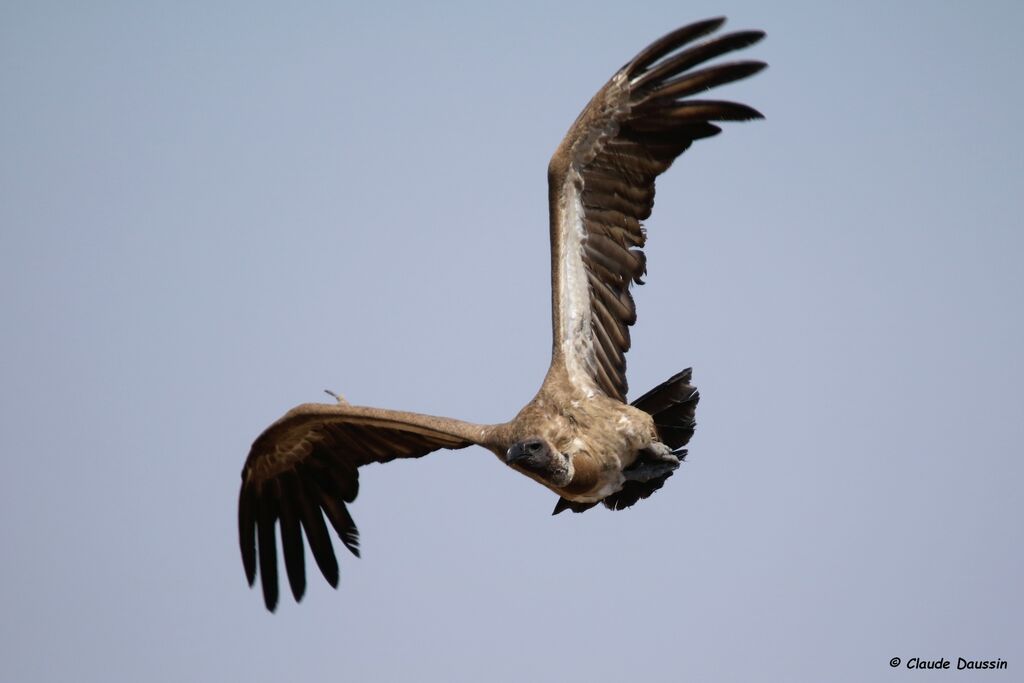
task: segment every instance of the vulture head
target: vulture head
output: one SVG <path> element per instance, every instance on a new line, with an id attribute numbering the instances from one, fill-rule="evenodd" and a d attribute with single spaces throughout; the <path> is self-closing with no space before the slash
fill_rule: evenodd
<path id="1" fill-rule="evenodd" d="M 506 463 L 555 487 L 563 487 L 568 485 L 573 477 L 574 469 L 569 455 L 560 452 L 552 446 L 545 438 L 533 437 L 515 443 L 509 448 L 506 454 Z"/>

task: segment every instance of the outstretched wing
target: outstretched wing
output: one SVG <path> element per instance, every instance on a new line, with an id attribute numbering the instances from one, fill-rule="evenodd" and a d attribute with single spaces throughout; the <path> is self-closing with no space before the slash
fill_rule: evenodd
<path id="1" fill-rule="evenodd" d="M 338 583 L 338 566 L 324 518 L 328 519 L 345 546 L 358 557 L 358 532 L 346 505 L 356 498 L 358 487 L 358 467 L 370 463 L 420 457 L 440 448 L 456 449 L 485 442 L 489 427 L 419 414 L 339 404 L 306 404 L 296 407 L 265 430 L 253 444 L 244 467 L 239 502 L 239 540 L 244 567 L 250 586 L 255 582 L 258 563 L 265 604 L 273 612 L 278 600 L 277 556 L 275 526 L 280 523 L 282 545 L 289 582 L 296 601 L 302 598 L 305 588 L 303 531 L 322 574 L 334 588 Z"/>
<path id="2" fill-rule="evenodd" d="M 712 19 L 680 28 L 651 44 L 615 74 L 583 110 L 553 156 L 548 172 L 551 225 L 554 341 L 552 369 L 564 368 L 573 384 L 588 392 L 598 391 L 624 402 L 627 389 L 625 354 L 630 346 L 629 328 L 636 320 L 635 304 L 629 290 L 631 283 L 642 284 L 646 260 L 642 249 L 647 238 L 640 222 L 650 215 L 655 195 L 655 180 L 695 140 L 712 136 L 721 131 L 712 121 L 760 119 L 758 111 L 738 103 L 688 98 L 712 87 L 747 77 L 761 70 L 766 64 L 754 61 L 731 62 L 695 69 L 706 61 L 757 42 L 764 34 L 758 31 L 733 32 L 690 46 L 692 42 L 720 27 L 725 19 Z"/>

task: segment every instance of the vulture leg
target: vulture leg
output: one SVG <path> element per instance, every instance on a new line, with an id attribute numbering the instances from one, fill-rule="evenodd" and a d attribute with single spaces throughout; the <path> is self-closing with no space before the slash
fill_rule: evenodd
<path id="1" fill-rule="evenodd" d="M 643 451 L 641 455 L 634 464 L 622 471 L 626 481 L 647 482 L 670 473 L 679 467 L 681 460 L 666 446 L 658 442 L 654 442 Z"/>

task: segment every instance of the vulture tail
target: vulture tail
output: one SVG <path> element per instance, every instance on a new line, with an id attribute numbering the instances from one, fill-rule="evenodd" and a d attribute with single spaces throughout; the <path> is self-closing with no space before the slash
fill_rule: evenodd
<path id="1" fill-rule="evenodd" d="M 634 401 L 631 405 L 652 415 L 661 442 L 672 449 L 674 454 L 682 461 L 688 453 L 683 447 L 688 443 L 695 430 L 695 412 L 699 397 L 697 389 L 690 384 L 692 369 L 686 368 Z M 662 473 L 640 480 L 627 480 L 621 490 L 600 501 L 609 509 L 618 510 L 628 508 L 640 500 L 647 498 L 662 487 L 679 464 L 669 466 L 662 462 L 653 465 L 664 469 Z M 593 507 L 596 503 L 578 503 L 560 498 L 552 514 L 558 514 L 568 509 L 578 513 Z M 632 470 L 651 466 L 651 462 L 642 459 L 632 468 L 624 471 L 628 476 Z"/>
<path id="2" fill-rule="evenodd" d="M 670 378 L 633 402 L 633 406 L 646 412 L 652 416 L 661 443 L 671 448 L 673 453 L 681 462 L 687 453 L 684 447 L 693 435 L 695 424 L 695 411 L 699 398 L 698 390 L 690 383 L 692 371 L 689 367 Z M 628 508 L 640 500 L 645 499 L 661 488 L 678 466 L 662 461 L 651 461 L 642 454 L 639 460 L 622 472 L 628 478 L 619 491 L 605 498 L 602 502 L 608 509 L 617 510 Z"/>
<path id="3" fill-rule="evenodd" d="M 634 401 L 631 405 L 652 415 L 661 442 L 673 449 L 681 460 L 686 456 L 686 450 L 682 448 L 688 443 L 694 432 L 696 407 L 699 400 L 699 394 L 696 388 L 691 384 L 692 368 L 686 368 Z"/>

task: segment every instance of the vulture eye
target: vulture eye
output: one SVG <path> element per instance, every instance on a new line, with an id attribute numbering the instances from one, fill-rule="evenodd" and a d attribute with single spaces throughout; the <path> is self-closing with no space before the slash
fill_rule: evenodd
<path id="1" fill-rule="evenodd" d="M 532 441 L 526 444 L 526 450 L 530 453 L 535 453 L 541 449 L 542 443 L 538 441 Z"/>

